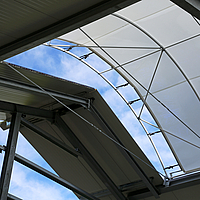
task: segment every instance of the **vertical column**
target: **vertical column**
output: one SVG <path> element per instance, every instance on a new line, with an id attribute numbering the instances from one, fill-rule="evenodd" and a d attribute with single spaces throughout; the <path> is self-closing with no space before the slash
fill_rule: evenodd
<path id="1" fill-rule="evenodd" d="M 15 154 L 16 147 L 18 135 L 18 133 L 20 126 L 21 117 L 21 113 L 14 113 L 12 116 L 10 128 L 8 137 L 7 142 L 3 164 L 1 173 L 0 184 L 0 200 L 7 200 L 7 198 L 9 187 L 12 170 Z"/>

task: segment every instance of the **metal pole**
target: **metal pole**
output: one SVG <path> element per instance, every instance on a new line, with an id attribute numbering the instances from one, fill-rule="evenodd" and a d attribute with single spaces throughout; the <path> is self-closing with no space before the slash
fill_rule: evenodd
<path id="1" fill-rule="evenodd" d="M 0 200 L 7 200 L 7 198 L 9 187 L 12 170 L 15 154 L 16 145 L 17 143 L 18 133 L 20 126 L 21 117 L 21 113 L 14 113 L 13 115 L 12 113 L 12 118 L 10 128 L 8 137 L 7 142 L 3 164 L 2 171 L 1 170 L 0 188 Z"/>

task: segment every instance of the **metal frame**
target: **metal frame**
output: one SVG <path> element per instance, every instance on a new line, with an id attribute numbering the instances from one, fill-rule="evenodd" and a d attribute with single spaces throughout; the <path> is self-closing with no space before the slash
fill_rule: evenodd
<path id="1" fill-rule="evenodd" d="M 55 116 L 55 123 L 65 136 L 71 143 L 75 147 L 74 149 L 64 144 L 35 125 L 31 123 L 23 118 L 21 120 L 21 124 L 28 128 L 59 147 L 76 157 L 82 156 L 89 165 L 102 181 L 108 188 L 113 195 L 114 195 L 116 199 L 120 200 L 121 199 L 126 199 L 125 197 L 119 189 L 110 178 L 88 151 L 71 130 L 58 114 L 57 114 L 52 111 L 48 111 L 46 116 L 48 120 L 52 122 Z M 123 154 L 132 166 L 133 168 L 139 175 L 153 194 L 158 198 L 159 194 L 157 190 L 146 175 L 142 170 L 134 159 L 128 153 L 123 150 L 118 146 Z M 23 114 L 34 115 L 41 117 L 39 114 L 46 110 L 35 108 L 31 108 L 33 107 L 19 105 L 5 102 L 2 102 L 2 107 L 1 105 L 0 110 L 7 111 L 15 111 L 17 110 L 24 111 Z M 84 99 L 84 105 L 82 101 L 76 101 L 81 98 L 73 96 L 73 99 L 70 98 L 70 100 L 80 104 L 84 107 L 92 109 L 94 114 L 100 117 L 99 123 L 103 120 L 96 110 L 94 113 L 94 107 L 91 108 L 92 104 L 91 104 L 90 100 Z M 25 85 L 21 84 L 14 85 L 11 81 L 4 81 L 4 86 L 7 82 L 9 86 L 10 85 L 18 87 L 16 88 L 24 89 L 28 89 L 29 87 Z M 103 125 L 110 131 L 105 121 L 103 121 Z M 36 88 L 32 87 L 30 91 L 38 91 Z M 69 99 L 67 94 L 65 98 Z M 32 168 L 34 169 L 33 165 L 31 164 Z M 89 103 L 90 107 L 87 107 Z M 115 135 L 112 131 L 110 132 Z M 33 111 L 33 114 L 30 112 Z M 79 151 L 74 150 L 78 149 Z"/>
<path id="2" fill-rule="evenodd" d="M 88 106 L 90 102 L 89 101 L 88 99 L 83 98 L 76 96 L 68 94 L 64 94 L 56 92 L 55 92 L 45 89 L 46 93 L 40 89 L 32 86 L 17 82 L 13 81 L 6 80 L 1 78 L 0 80 L 0 84 L 3 85 L 15 87 L 19 88 L 21 90 L 26 90 L 39 93 L 40 94 L 44 94 L 44 95 L 48 94 L 57 98 L 60 98 L 64 100 L 68 100 L 73 102 L 76 103 L 82 104 Z"/>
<path id="3" fill-rule="evenodd" d="M 63 143 L 59 140 L 46 132 L 35 125 L 26 120 L 22 118 L 21 123 L 23 125 L 34 132 L 38 134 L 42 137 L 59 147 L 65 151 L 76 157 L 81 156 L 82 156 L 80 152 L 79 152 L 67 145 Z"/>
<path id="4" fill-rule="evenodd" d="M 182 189 L 193 186 L 200 184 L 200 172 L 196 173 L 184 176 L 184 177 L 175 178 L 170 180 L 168 184 L 170 185 L 166 187 L 162 185 L 163 186 L 158 186 L 158 188 L 161 194 L 175 191 L 176 190 Z M 141 192 L 137 194 L 131 193 L 128 196 L 128 200 L 137 200 L 147 198 L 152 196 L 152 194 L 148 191 L 141 191 Z"/>
<path id="5" fill-rule="evenodd" d="M 195 0 L 170 0 L 174 3 L 189 13 L 193 16 L 194 16 L 200 20 L 200 5 L 199 1 Z"/>
<path id="6" fill-rule="evenodd" d="M 113 182 L 88 151 L 68 126 L 62 119 L 58 114 L 54 115 L 55 117 L 55 123 L 65 136 L 76 149 L 78 148 L 80 152 L 77 152 L 71 148 L 65 147 L 53 137 L 49 136 L 49 134 L 42 130 L 38 127 L 31 123 L 20 117 L 25 113 L 16 113 L 16 112 L 12 114 L 12 119 L 10 127 L 9 136 L 8 140 L 7 147 L 0 146 L 0 150 L 6 150 L 5 161 L 8 153 L 9 157 L 9 164 L 4 164 L 4 168 L 7 170 L 2 170 L 2 177 L 4 177 L 6 173 L 11 174 L 12 169 L 9 168 L 8 165 L 12 167 L 14 160 L 37 172 L 50 179 L 79 194 L 85 198 L 97 200 L 97 197 L 106 196 L 111 194 L 115 196 L 116 199 L 120 200 L 122 199 L 126 200 L 126 197 L 122 193 L 124 186 L 116 186 Z M 89 165 L 99 177 L 109 190 L 106 191 L 100 191 L 95 194 L 89 194 L 79 188 L 50 172 L 44 169 L 19 155 L 15 154 L 15 149 L 17 141 L 17 137 L 20 123 L 43 137 L 61 148 L 67 148 L 66 151 L 70 153 L 75 153 L 75 156 L 81 156 Z M 200 184 L 200 173 L 178 178 L 177 179 L 173 179 L 168 182 L 169 187 L 161 186 L 154 186 L 149 178 L 145 174 L 137 164 L 134 160 L 130 154 L 121 148 L 121 152 L 125 157 L 140 177 L 142 179 L 139 184 L 143 183 L 149 190 L 149 192 L 142 191 L 138 191 L 140 194 L 129 193 L 128 198 L 130 200 L 143 198 L 149 196 L 159 197 L 158 195 L 163 193 L 168 192 L 186 187 L 197 184 Z M 91 103 L 91 107 L 87 110 L 92 112 L 94 116 L 98 121 L 105 129 L 107 134 L 112 136 L 118 142 L 123 146 L 121 142 L 117 137 L 113 131 Z M 8 195 L 7 193 L 8 187 L 10 180 L 8 176 L 7 180 L 2 178 L 1 181 L 1 185 L 0 189 L 5 189 L 0 192 L 5 196 L 0 199 L 2 200 L 6 200 Z M 17 105 L 10 103 L 4 105 L 10 105 L 3 109 L 4 111 L 12 106 L 14 109 Z M 26 111 L 27 106 L 20 106 L 21 110 Z M 8 198 L 14 199 L 18 199 L 11 195 Z M 48 120 L 52 120 L 48 114 Z M 28 111 L 30 115 L 31 109 Z M 8 149 L 12 149 L 12 151 L 8 151 Z M 35 113 L 35 108 L 33 110 Z M 36 109 L 38 111 L 41 109 Z"/>
<path id="7" fill-rule="evenodd" d="M 93 200 L 97 200 L 99 199 L 90 194 L 75 186 L 67 181 L 43 168 L 29 160 L 17 154 L 14 154 L 14 160 L 23 165 L 46 177 L 63 186 L 75 192 L 88 199 Z M 7 149 L 2 146 L 0 146 L 0 149 L 5 151 Z M 8 195 L 8 198 L 10 197 L 11 199 L 12 195 Z M 7 198 L 3 199 L 3 198 L 0 200 L 6 200 Z M 15 199 L 17 200 L 19 198 Z"/>
<path id="8" fill-rule="evenodd" d="M 7 141 L 7 145 L 6 146 L 4 159 L 1 173 L 0 184 L 0 200 L 6 200 L 7 198 L 10 182 L 13 164 L 15 155 L 15 151 L 17 143 L 18 133 L 20 127 L 21 113 L 13 113 L 12 116 L 11 124 Z"/>

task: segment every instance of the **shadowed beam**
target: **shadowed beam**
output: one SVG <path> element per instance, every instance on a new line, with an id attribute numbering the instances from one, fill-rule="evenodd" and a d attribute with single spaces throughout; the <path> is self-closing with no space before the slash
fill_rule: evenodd
<path id="1" fill-rule="evenodd" d="M 114 197 L 118 200 L 126 200 L 126 198 L 118 188 L 115 184 L 106 173 L 103 169 L 94 158 L 82 143 L 76 136 L 73 132 L 59 115 L 56 115 L 55 122 L 55 124 L 60 130 L 63 134 L 74 147 L 79 149 L 82 154 L 83 159 L 84 159 L 91 168 L 110 191 Z"/>
<path id="2" fill-rule="evenodd" d="M 41 109 L 29 106 L 22 105 L 8 102 L 2 101 L 0 101 L 0 111 L 7 112 L 17 112 L 27 115 L 35 116 L 41 118 L 45 118 L 51 120 L 54 118 L 54 112 L 49 110 Z"/>
<path id="3" fill-rule="evenodd" d="M 95 197 L 81 189 L 77 187 L 65 180 L 52 173 L 45 169 L 30 161 L 17 154 L 15 154 L 15 160 L 21 164 L 22 164 L 27 167 L 35 171 L 52 180 L 65 187 L 82 196 L 90 200 L 99 200 L 99 199 Z"/>
<path id="4" fill-rule="evenodd" d="M 22 118 L 21 120 L 21 124 L 25 126 L 26 127 L 39 135 L 49 141 L 62 149 L 67 152 L 76 157 L 81 156 L 83 156 L 77 151 L 76 151 L 72 148 L 59 140 L 53 136 L 43 130 L 35 125 L 26 120 Z"/>

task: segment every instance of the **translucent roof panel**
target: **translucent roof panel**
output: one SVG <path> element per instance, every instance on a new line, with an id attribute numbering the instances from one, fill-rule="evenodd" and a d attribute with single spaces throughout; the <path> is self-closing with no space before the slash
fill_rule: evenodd
<path id="1" fill-rule="evenodd" d="M 60 39 L 87 46 L 111 66 L 115 70 L 131 85 L 136 88 L 139 96 L 146 105 L 169 145 L 174 155 L 182 170 L 186 172 L 194 171 L 200 169 L 199 155 L 200 157 L 200 125 L 199 121 L 200 115 L 199 93 L 200 87 L 200 72 L 199 67 L 200 59 L 199 55 L 200 51 L 200 27 L 196 20 L 188 13 L 168 0 L 143 0 L 120 11 L 85 26 L 73 32 L 60 37 Z M 141 117 L 143 116 L 141 111 Z"/>

